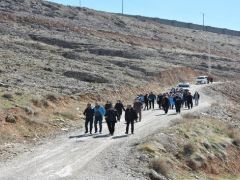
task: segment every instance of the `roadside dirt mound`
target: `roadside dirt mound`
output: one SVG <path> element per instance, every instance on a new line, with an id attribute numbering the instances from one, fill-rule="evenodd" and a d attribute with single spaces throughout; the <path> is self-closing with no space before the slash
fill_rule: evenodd
<path id="1" fill-rule="evenodd" d="M 158 76 L 157 74 L 156 80 L 163 84 L 167 86 L 168 85 L 172 85 L 178 82 L 194 82 L 197 76 L 198 76 L 202 73 L 199 71 L 197 71 L 190 68 L 184 67 L 176 67 L 178 68 L 174 68 L 160 72 Z"/>

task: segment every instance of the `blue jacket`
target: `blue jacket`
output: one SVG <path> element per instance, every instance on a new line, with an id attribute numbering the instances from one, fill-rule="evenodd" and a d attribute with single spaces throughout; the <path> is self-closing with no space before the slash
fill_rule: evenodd
<path id="1" fill-rule="evenodd" d="M 170 105 L 175 105 L 174 98 L 173 97 L 169 97 L 169 101 Z"/>
<path id="2" fill-rule="evenodd" d="M 106 111 L 104 107 L 103 106 L 99 106 L 99 108 L 94 107 L 94 109 L 95 115 L 97 111 L 102 115 L 100 116 L 104 116 L 106 113 Z"/>

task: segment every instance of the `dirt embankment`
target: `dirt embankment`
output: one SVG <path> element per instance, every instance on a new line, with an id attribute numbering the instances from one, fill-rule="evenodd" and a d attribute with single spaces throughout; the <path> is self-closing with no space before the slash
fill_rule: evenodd
<path id="1" fill-rule="evenodd" d="M 165 176 L 162 178 L 177 179 L 238 179 L 240 176 L 240 168 L 239 161 L 240 149 L 239 151 L 240 143 L 240 134 L 226 123 L 220 120 L 203 116 L 185 115 L 182 120 L 179 120 L 174 123 L 168 128 L 162 129 L 160 133 L 147 137 L 143 142 L 136 146 L 137 151 L 139 151 L 135 157 L 139 156 L 146 161 L 141 161 L 145 166 L 149 166 L 151 170 L 149 175 L 151 179 L 153 179 L 159 176 Z"/>

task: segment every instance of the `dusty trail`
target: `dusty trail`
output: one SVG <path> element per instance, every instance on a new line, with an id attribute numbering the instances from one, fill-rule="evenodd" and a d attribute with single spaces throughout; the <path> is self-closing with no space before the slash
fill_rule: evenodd
<path id="1" fill-rule="evenodd" d="M 112 170 L 112 173 L 105 170 L 100 161 L 108 161 L 108 156 L 104 152 L 109 150 L 113 146 L 121 146 L 123 150 L 121 156 L 124 156 L 124 150 L 130 142 L 135 142 L 139 139 L 151 134 L 155 131 L 162 127 L 166 127 L 171 120 L 181 117 L 181 115 L 172 115 L 176 113 L 171 109 L 168 115 L 164 115 L 162 110 L 144 111 L 143 116 L 143 120 L 141 123 L 137 123 L 135 127 L 135 134 L 127 136 L 124 134 L 125 130 L 125 125 L 123 120 L 119 123 L 116 124 L 116 132 L 114 137 L 109 137 L 106 124 L 103 125 L 103 134 L 101 135 L 85 136 L 78 132 L 57 137 L 57 138 L 35 148 L 32 152 L 26 153 L 9 162 L 0 165 L 1 172 L 0 175 L 0 180 L 21 180 L 32 179 L 36 180 L 73 179 L 126 179 L 126 176 L 122 175 L 116 176 Z M 203 94 L 202 89 L 205 86 L 197 86 L 193 85 L 191 89 L 192 93 L 197 89 L 201 94 L 201 98 L 200 105 L 192 110 L 183 110 L 183 113 L 194 113 L 194 111 L 201 111 L 209 107 L 213 100 L 209 97 Z M 71 135 L 75 136 L 79 135 L 79 138 L 67 138 Z M 96 157 L 101 157 L 101 159 L 96 159 Z"/>

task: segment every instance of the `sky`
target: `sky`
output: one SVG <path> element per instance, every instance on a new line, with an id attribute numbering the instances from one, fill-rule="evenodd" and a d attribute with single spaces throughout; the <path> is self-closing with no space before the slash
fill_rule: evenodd
<path id="1" fill-rule="evenodd" d="M 199 24 L 203 24 L 203 14 L 204 12 L 205 25 L 210 26 L 225 28 L 240 31 L 240 0 L 124 0 L 124 13 L 132 15 L 139 15 L 151 17 L 156 17 L 164 19 L 175 20 L 192 23 Z M 122 0 L 47 0 L 54 2 L 66 5 L 76 6 L 80 6 L 87 7 L 92 9 L 104 11 L 117 13 L 121 13 L 122 9 Z"/>

